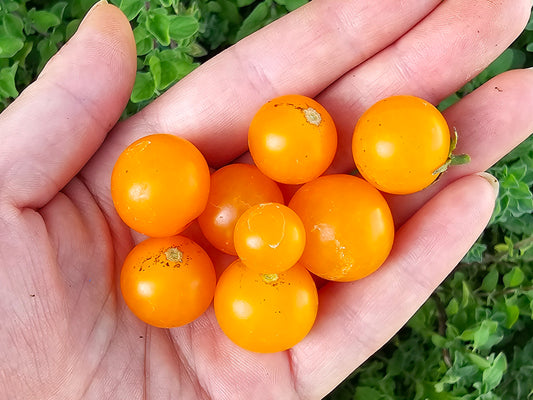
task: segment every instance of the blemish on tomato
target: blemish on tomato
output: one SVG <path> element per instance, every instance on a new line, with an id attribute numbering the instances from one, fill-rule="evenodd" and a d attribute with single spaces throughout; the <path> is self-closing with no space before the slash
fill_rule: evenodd
<path id="1" fill-rule="evenodd" d="M 321 114 L 315 109 L 311 107 L 309 107 L 303 110 L 303 112 L 307 122 L 313 125 L 318 126 L 321 124 L 322 120 Z"/>

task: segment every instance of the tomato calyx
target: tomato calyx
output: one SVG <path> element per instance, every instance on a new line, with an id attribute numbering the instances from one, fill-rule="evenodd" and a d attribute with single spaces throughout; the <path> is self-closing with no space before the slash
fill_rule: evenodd
<path id="1" fill-rule="evenodd" d="M 450 147 L 448 157 L 444 164 L 431 173 L 434 175 L 439 175 L 447 170 L 449 166 L 467 164 L 471 159 L 468 154 L 453 154 L 456 148 L 458 140 L 458 133 L 456 128 L 454 126 L 454 135 L 450 143 Z"/>

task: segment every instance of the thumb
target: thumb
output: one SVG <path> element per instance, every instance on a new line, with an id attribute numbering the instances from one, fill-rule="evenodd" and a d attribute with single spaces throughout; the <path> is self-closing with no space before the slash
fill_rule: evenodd
<path id="1" fill-rule="evenodd" d="M 3 143 L 0 152 L 0 185 L 3 189 L 0 200 L 7 200 L 18 207 L 42 207 L 78 172 L 99 147 L 109 130 L 119 118 L 129 98 L 135 77 L 136 65 L 136 51 L 134 38 L 128 21 L 119 9 L 101 0 L 87 14 L 76 33 L 49 62 L 36 81 L 25 90 L 0 116 L 0 133 Z"/>

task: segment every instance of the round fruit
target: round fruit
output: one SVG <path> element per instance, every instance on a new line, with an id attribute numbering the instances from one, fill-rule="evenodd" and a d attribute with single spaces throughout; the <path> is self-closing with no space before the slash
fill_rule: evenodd
<path id="1" fill-rule="evenodd" d="M 235 343 L 245 349 L 256 352 L 266 353 L 282 351 L 291 348 L 305 337 L 312 327 L 316 318 L 318 303 L 318 296 L 315 284 L 309 272 L 302 266 L 297 264 L 288 270 L 279 274 L 260 274 L 246 267 L 240 260 L 235 260 L 223 273 L 220 278 L 215 292 L 214 307 L 217 320 L 224 333 Z"/>
<path id="2" fill-rule="evenodd" d="M 300 217 L 306 230 L 306 246 L 299 262 L 316 275 L 327 280 L 340 281 L 352 281 L 365 277 L 380 267 L 387 257 L 392 247 L 394 235 L 394 225 L 389 206 L 379 191 L 363 179 L 351 175 L 338 174 L 323 176 L 302 186 L 291 199 L 289 205 Z"/>
<path id="3" fill-rule="evenodd" d="M 450 133 L 448 125 L 441 113 L 431 104 L 417 97 L 403 95 L 389 97 L 376 103 L 367 110 L 358 121 L 354 131 L 352 145 L 353 156 L 357 169 L 366 180 L 382 191 L 395 194 L 407 194 L 421 190 L 431 184 L 439 175 L 438 169 L 446 164 L 450 156 Z"/>
<path id="4" fill-rule="evenodd" d="M 311 180 L 321 175 L 331 163 L 335 155 L 337 144 L 337 133 L 333 120 L 325 108 L 313 99 L 299 95 L 286 95 L 275 98 L 261 107 L 254 117 L 249 128 L 248 141 L 249 149 L 254 162 L 263 173 L 278 182 L 289 184 L 300 184 Z"/>
<path id="5" fill-rule="evenodd" d="M 132 312 L 141 320 L 156 327 L 168 328 L 181 326 L 191 322 L 203 314 L 210 304 L 214 295 L 216 280 L 216 275 L 212 262 L 207 254 L 201 247 L 191 240 L 183 236 L 175 236 L 162 238 L 149 238 L 135 246 L 125 259 L 121 272 L 120 283 L 123 296 L 126 303 Z"/>
<path id="6" fill-rule="evenodd" d="M 237 254 L 246 266 L 260 273 L 269 274 L 283 272 L 296 264 L 303 252 L 305 244 L 305 230 L 302 222 L 296 213 L 285 205 L 274 203 L 262 203 L 250 208 L 242 214 L 235 226 L 234 239 Z"/>
<path id="7" fill-rule="evenodd" d="M 228 254 L 237 255 L 234 245 L 234 231 L 236 222 L 245 210 L 259 203 L 274 202 L 283 203 L 283 196 L 278 184 L 267 177 L 254 165 L 236 163 L 225 166 L 216 171 L 211 175 L 210 192 L 205 209 L 198 219 L 199 225 L 206 239 L 217 249 Z"/>
<path id="8" fill-rule="evenodd" d="M 153 134 L 140 139 L 129 145 L 119 157 L 113 169 L 111 181 L 111 193 L 116 210 L 124 222 L 133 229 L 148 236 L 157 237 L 172 236 L 184 230 L 190 222 L 200 215 L 205 207 L 209 191 L 210 175 L 206 160 L 197 148 L 185 139 L 170 134 Z"/>

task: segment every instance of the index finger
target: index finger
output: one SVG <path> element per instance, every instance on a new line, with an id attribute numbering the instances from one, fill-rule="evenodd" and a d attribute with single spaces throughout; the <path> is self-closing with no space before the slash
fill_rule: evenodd
<path id="1" fill-rule="evenodd" d="M 192 140 L 202 151 L 212 166 L 219 166 L 232 160 L 246 150 L 246 135 L 250 117 L 267 100 L 282 93 L 298 93 L 313 97 L 347 71 L 383 49 L 405 33 L 439 4 L 440 0 L 373 1 L 315 0 L 244 39 L 204 64 L 139 113 L 121 125 L 112 139 L 123 143 L 132 141 L 150 131 L 173 133 Z"/>

